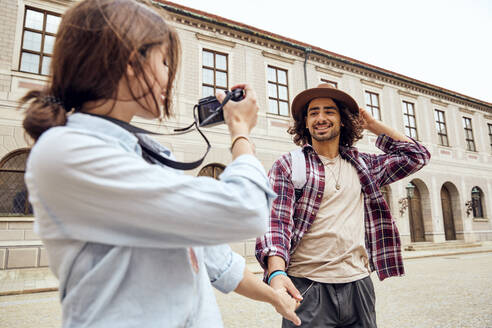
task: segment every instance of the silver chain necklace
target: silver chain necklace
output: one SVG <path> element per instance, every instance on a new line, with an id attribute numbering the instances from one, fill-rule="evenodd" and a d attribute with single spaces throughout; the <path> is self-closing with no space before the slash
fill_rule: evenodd
<path id="1" fill-rule="evenodd" d="M 338 155 L 338 157 L 337 162 L 339 163 L 338 174 L 338 178 L 336 178 L 335 174 L 331 168 L 327 165 L 325 165 L 330 171 L 335 181 L 335 187 L 337 191 L 340 190 L 341 187 L 339 183 L 340 177 L 341 166 L 340 155 Z"/>

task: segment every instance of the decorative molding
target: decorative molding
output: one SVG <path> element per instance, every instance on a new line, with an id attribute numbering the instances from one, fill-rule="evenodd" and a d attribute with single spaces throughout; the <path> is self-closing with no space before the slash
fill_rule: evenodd
<path id="1" fill-rule="evenodd" d="M 449 104 L 438 100 L 432 99 L 431 98 L 431 103 L 444 107 L 447 107 Z"/>
<path id="2" fill-rule="evenodd" d="M 283 128 L 287 128 L 289 127 L 289 123 L 286 121 L 280 121 L 270 120 L 270 126 Z"/>
<path id="3" fill-rule="evenodd" d="M 315 69 L 316 71 L 331 75 L 339 78 L 343 76 L 343 73 L 338 72 L 330 69 L 321 67 L 319 66 L 315 66 Z"/>
<path id="4" fill-rule="evenodd" d="M 361 83 L 369 86 L 375 87 L 381 89 L 383 89 L 384 85 L 382 84 L 377 83 L 369 80 L 361 79 L 360 78 Z"/>
<path id="5" fill-rule="evenodd" d="M 460 107 L 459 110 L 459 111 L 467 114 L 474 115 L 475 113 L 474 111 L 464 108 Z"/>
<path id="6" fill-rule="evenodd" d="M 439 153 L 441 154 L 448 155 L 452 155 L 452 152 L 450 150 L 446 149 L 439 149 Z"/>
<path id="7" fill-rule="evenodd" d="M 285 63 L 293 64 L 295 61 L 295 59 L 279 55 L 265 51 L 262 51 L 262 55 L 265 57 L 273 59 L 280 61 L 287 62 Z"/>
<path id="8" fill-rule="evenodd" d="M 309 59 L 324 66 L 328 66 L 342 72 L 338 72 L 330 69 L 320 67 L 315 70 L 339 77 L 347 73 L 355 74 L 387 84 L 391 85 L 397 88 L 402 88 L 432 98 L 438 98 L 451 103 L 472 108 L 484 112 L 488 114 L 492 114 L 492 106 L 488 103 L 478 100 L 457 94 L 449 90 L 440 91 L 431 85 L 427 86 L 404 76 L 399 77 L 397 72 L 394 77 L 392 72 L 388 71 L 378 71 L 371 67 L 357 61 L 352 62 L 343 56 L 332 53 L 326 53 L 320 54 L 310 53 Z M 191 17 L 182 13 L 166 10 L 175 23 L 181 24 L 200 29 L 207 32 L 215 33 L 219 38 L 222 36 L 251 43 L 256 45 L 289 55 L 298 57 L 299 60 L 304 59 L 305 53 L 302 49 L 296 47 L 296 43 L 276 39 L 266 34 L 262 34 L 244 27 L 232 25 L 225 25 L 218 20 L 213 20 L 212 18 L 195 16 Z"/>
<path id="9" fill-rule="evenodd" d="M 492 120 L 492 115 L 490 115 L 484 114 L 484 118 L 487 119 Z"/>
<path id="10" fill-rule="evenodd" d="M 398 90 L 398 94 L 415 99 L 419 98 L 417 97 L 419 96 L 412 93 L 406 91 L 400 90 Z"/>
<path id="11" fill-rule="evenodd" d="M 31 82 L 29 81 L 19 81 L 18 83 L 18 87 L 21 88 L 36 90 L 41 90 L 46 87 L 44 86 L 46 85 Z"/>
<path id="12" fill-rule="evenodd" d="M 65 9 L 69 8 L 71 5 L 77 3 L 75 2 L 79 2 L 76 0 L 47 0 L 43 1 L 26 1 L 27 3 L 25 4 L 29 5 L 46 2 L 65 7 Z"/>
<path id="13" fill-rule="evenodd" d="M 9 71 L 8 75 L 10 75 L 13 77 L 21 79 L 27 79 L 31 81 L 35 81 L 37 82 L 44 83 L 49 81 L 49 77 L 33 73 L 22 72 L 18 71 Z"/>
<path id="14" fill-rule="evenodd" d="M 221 45 L 233 48 L 235 47 L 236 43 L 231 41 L 226 40 L 212 36 L 205 35 L 200 33 L 195 33 L 196 38 L 203 41 L 206 41 Z"/>
<path id="15" fill-rule="evenodd" d="M 0 217 L 0 222 L 34 222 L 35 220 L 35 218 L 33 217 Z"/>

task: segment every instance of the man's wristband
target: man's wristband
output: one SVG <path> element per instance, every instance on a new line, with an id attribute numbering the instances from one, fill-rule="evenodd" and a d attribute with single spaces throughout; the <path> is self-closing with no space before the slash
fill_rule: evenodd
<path id="1" fill-rule="evenodd" d="M 285 271 L 281 270 L 276 270 L 274 271 L 268 276 L 268 280 L 267 281 L 268 285 L 270 285 L 270 283 L 273 278 L 274 277 L 278 275 L 283 275 L 287 276 L 287 273 Z"/>

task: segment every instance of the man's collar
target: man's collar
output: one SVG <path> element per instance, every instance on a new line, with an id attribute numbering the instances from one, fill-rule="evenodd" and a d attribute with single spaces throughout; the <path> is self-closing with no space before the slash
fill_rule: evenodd
<path id="1" fill-rule="evenodd" d="M 357 148 L 352 146 L 352 147 L 343 146 L 339 146 L 339 152 L 343 158 L 347 157 L 348 156 L 352 156 L 358 152 Z M 303 152 L 307 153 L 312 152 L 317 154 L 317 153 L 311 144 L 306 143 L 302 148 Z"/>

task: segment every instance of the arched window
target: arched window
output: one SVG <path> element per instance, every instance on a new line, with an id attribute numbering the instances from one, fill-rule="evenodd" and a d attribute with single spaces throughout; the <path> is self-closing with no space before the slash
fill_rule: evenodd
<path id="1" fill-rule="evenodd" d="M 30 149 L 19 149 L 8 154 L 2 159 L 0 161 L 0 216 L 28 216 L 32 215 L 32 208 L 28 201 L 28 195 L 26 186 L 24 182 L 25 166 Z"/>
<path id="2" fill-rule="evenodd" d="M 198 174 L 198 176 L 208 176 L 213 178 L 218 179 L 219 175 L 224 171 L 225 167 L 223 164 L 216 163 L 212 163 L 207 165 L 202 168 Z"/>
<path id="3" fill-rule="evenodd" d="M 483 204 L 483 200 L 482 202 L 483 197 L 483 193 L 481 189 L 479 187 L 475 186 L 476 187 L 473 187 L 471 192 L 472 204 L 473 214 L 474 218 L 482 218 L 484 217 Z"/>

